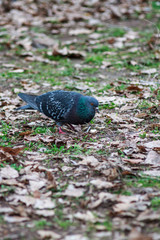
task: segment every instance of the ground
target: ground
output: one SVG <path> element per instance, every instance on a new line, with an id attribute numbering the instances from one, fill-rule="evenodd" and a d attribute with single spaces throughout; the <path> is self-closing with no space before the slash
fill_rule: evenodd
<path id="1" fill-rule="evenodd" d="M 160 10 L 159 1 L 136 1 L 131 5 L 130 1 L 115 1 L 48 1 L 2 1 L 1 3 L 0 26 L 0 114 L 1 120 L 0 131 L 0 239 L 29 239 L 102 240 L 139 240 L 160 240 L 160 122 L 160 82 L 159 77 L 160 55 L 160 40 L 159 36 L 160 22 Z M 31 93 L 37 95 L 57 89 L 76 91 L 86 95 L 94 96 L 99 102 L 99 112 L 89 124 L 75 127 L 75 132 L 66 126 L 62 127 L 66 134 L 59 134 L 58 129 L 54 121 L 35 111 L 30 110 L 18 111 L 14 109 L 24 104 L 18 96 L 19 92 Z"/>

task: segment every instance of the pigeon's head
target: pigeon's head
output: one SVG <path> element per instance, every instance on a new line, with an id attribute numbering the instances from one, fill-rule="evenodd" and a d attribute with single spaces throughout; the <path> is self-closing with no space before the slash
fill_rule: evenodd
<path id="1" fill-rule="evenodd" d="M 88 103 L 95 109 L 95 111 L 99 112 L 98 108 L 99 104 L 98 100 L 93 97 L 89 96 L 87 96 Z"/>
<path id="2" fill-rule="evenodd" d="M 95 115 L 96 112 L 98 112 L 98 106 L 99 104 L 97 100 L 93 97 L 89 96 L 85 96 L 81 95 L 81 97 L 79 99 L 77 106 L 77 116 L 81 122 L 81 124 L 90 122 Z"/>

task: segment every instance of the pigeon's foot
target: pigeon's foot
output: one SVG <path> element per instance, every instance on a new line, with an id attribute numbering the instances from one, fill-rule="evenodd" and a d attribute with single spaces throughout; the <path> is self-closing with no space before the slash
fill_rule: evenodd
<path id="1" fill-rule="evenodd" d="M 87 134 L 90 130 L 91 128 L 90 124 L 86 131 Z"/>
<path id="2" fill-rule="evenodd" d="M 59 129 L 59 134 L 66 134 L 61 128 L 60 126 Z"/>
<path id="3" fill-rule="evenodd" d="M 73 124 L 66 124 L 72 129 L 70 130 L 76 131 L 76 129 L 71 125 Z"/>

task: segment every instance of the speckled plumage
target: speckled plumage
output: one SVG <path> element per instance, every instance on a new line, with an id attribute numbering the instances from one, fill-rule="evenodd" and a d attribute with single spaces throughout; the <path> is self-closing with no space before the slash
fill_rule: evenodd
<path id="1" fill-rule="evenodd" d="M 96 108 L 98 108 L 98 101 L 94 98 L 89 96 L 85 96 L 79 93 L 75 92 L 59 90 L 55 91 L 54 91 L 43 94 L 39 96 L 25 94 L 23 93 L 19 93 L 18 96 L 24 100 L 24 101 L 28 104 L 17 109 L 29 109 L 29 108 L 37 110 L 42 113 L 56 121 L 57 125 L 60 126 L 64 124 L 82 124 L 90 122 L 92 118 L 93 118 L 95 114 Z"/>

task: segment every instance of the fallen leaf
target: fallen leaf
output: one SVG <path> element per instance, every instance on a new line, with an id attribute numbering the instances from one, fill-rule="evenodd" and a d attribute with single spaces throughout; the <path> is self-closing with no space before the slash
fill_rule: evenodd
<path id="1" fill-rule="evenodd" d="M 79 165 L 87 165 L 93 167 L 97 167 L 99 165 L 99 161 L 93 156 L 84 156 L 83 158 L 85 159 L 81 161 L 80 160 Z"/>
<path id="2" fill-rule="evenodd" d="M 22 69 L 17 69 L 10 71 L 10 73 L 22 73 L 26 70 Z"/>
<path id="3" fill-rule="evenodd" d="M 148 209 L 147 210 L 139 214 L 139 216 L 137 218 L 138 221 L 148 221 L 146 222 L 151 221 L 159 221 L 159 216 L 160 212 L 159 211 L 155 211 Z"/>
<path id="4" fill-rule="evenodd" d="M 19 175 L 18 171 L 14 169 L 8 165 L 7 166 L 1 169 L 0 174 L 3 180 L 4 179 L 13 179 L 19 177 Z"/>
<path id="5" fill-rule="evenodd" d="M 144 146 L 151 149 L 160 147 L 160 140 L 154 140 L 156 141 L 152 141 L 144 144 Z"/>
<path id="6" fill-rule="evenodd" d="M 60 239 L 61 237 L 61 235 L 49 230 L 38 230 L 37 232 L 41 239 L 54 239 L 52 240 L 56 239 Z"/>
<path id="7" fill-rule="evenodd" d="M 84 52 L 76 50 L 70 50 L 67 48 L 66 47 L 62 49 L 58 49 L 56 46 L 53 50 L 52 55 L 55 56 L 66 56 L 72 58 L 82 58 L 86 56 L 86 54 Z"/>
<path id="8" fill-rule="evenodd" d="M 150 176 L 156 177 L 160 177 L 160 171 L 158 170 L 150 170 L 146 171 L 143 171 L 143 174 Z"/>
<path id="9" fill-rule="evenodd" d="M 92 223 L 96 222 L 96 218 L 94 214 L 90 211 L 89 210 L 84 213 L 79 212 L 74 215 L 74 217 L 80 220 L 85 221 L 94 222 Z"/>
<path id="10" fill-rule="evenodd" d="M 135 85 L 131 85 L 127 87 L 128 92 L 129 91 L 136 92 L 142 91 L 142 88 L 138 87 L 140 86 Z"/>
<path id="11" fill-rule="evenodd" d="M 141 70 L 141 73 L 144 74 L 152 74 L 157 72 L 157 69 L 153 68 L 151 69 Z"/>
<path id="12" fill-rule="evenodd" d="M 103 181 L 100 179 L 94 179 L 96 180 L 91 180 L 90 183 L 97 187 L 99 189 L 103 189 L 104 188 L 109 189 L 115 186 L 114 185 L 114 184 L 110 182 L 104 181 Z"/>
<path id="13" fill-rule="evenodd" d="M 98 200 L 92 202 L 88 204 L 88 207 L 92 209 L 95 208 L 96 208 L 102 203 L 104 203 L 109 200 L 114 201 L 116 200 L 116 196 L 113 194 L 105 192 L 102 192 L 98 194 Z"/>
<path id="14" fill-rule="evenodd" d="M 50 217 L 54 216 L 54 211 L 52 210 L 36 210 L 35 213 L 40 216 L 46 217 Z"/>
<path id="15" fill-rule="evenodd" d="M 147 164 L 151 164 L 158 165 L 159 167 L 160 163 L 160 154 L 159 154 L 155 151 L 151 150 L 148 154 L 146 159 L 145 162 Z"/>
<path id="16" fill-rule="evenodd" d="M 39 190 L 45 186 L 46 185 L 46 181 L 45 180 L 33 181 L 35 180 L 31 180 L 29 181 L 30 189 L 32 192 L 33 192 L 37 190 Z"/>
<path id="17" fill-rule="evenodd" d="M 55 204 L 50 198 L 46 198 L 44 199 L 36 199 L 34 204 L 33 207 L 37 209 L 51 209 L 55 208 Z"/>
<path id="18" fill-rule="evenodd" d="M 20 223 L 26 221 L 27 221 L 30 219 L 26 217 L 14 216 L 9 216 L 5 215 L 4 217 L 4 221 L 8 222 L 9 223 Z"/>
<path id="19" fill-rule="evenodd" d="M 77 197 L 81 197 L 83 195 L 84 191 L 84 189 L 82 188 L 75 188 L 71 183 L 67 188 L 63 194 L 65 196 Z"/>
<path id="20" fill-rule="evenodd" d="M 89 238 L 84 236 L 80 234 L 75 234 L 77 235 L 73 234 L 71 235 L 69 235 L 65 236 L 64 240 L 89 240 Z"/>
<path id="21" fill-rule="evenodd" d="M 16 148 L 18 147 L 14 148 L 8 147 L 4 147 L 0 146 L 0 149 L 4 150 L 3 151 L 8 153 L 12 155 L 13 156 L 15 156 L 19 154 L 19 152 L 20 152 L 26 147 L 22 147 Z"/>
<path id="22" fill-rule="evenodd" d="M 88 34 L 92 33 L 92 30 L 91 30 L 84 28 L 79 28 L 75 29 L 69 30 L 69 35 L 73 35 L 71 36 L 76 35 L 84 34 Z"/>

